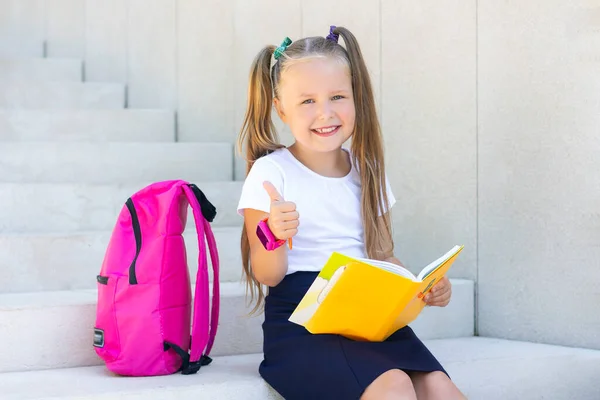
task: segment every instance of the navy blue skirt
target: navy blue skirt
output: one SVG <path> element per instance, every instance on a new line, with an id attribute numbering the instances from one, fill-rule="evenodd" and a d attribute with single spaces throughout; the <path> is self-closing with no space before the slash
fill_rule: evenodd
<path id="1" fill-rule="evenodd" d="M 350 399 L 359 399 L 363 392 L 378 376 L 391 369 L 399 369 L 409 373 L 413 371 L 427 372 L 438 371 L 448 374 L 437 360 L 409 327 L 402 328 L 383 342 L 360 342 L 351 340 L 338 335 L 312 334 L 302 327 L 287 320 L 318 274 L 313 272 L 298 272 L 286 276 L 278 286 L 269 289 L 265 305 L 265 320 L 263 324 L 264 342 L 264 360 L 260 363 L 259 371 L 264 380 L 287 400 Z"/>

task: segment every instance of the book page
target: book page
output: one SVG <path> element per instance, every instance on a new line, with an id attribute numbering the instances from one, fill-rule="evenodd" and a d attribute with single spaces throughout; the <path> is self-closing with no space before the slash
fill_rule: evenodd
<path id="1" fill-rule="evenodd" d="M 408 270 L 401 266 L 393 263 L 378 260 L 357 258 L 359 260 L 366 263 L 378 268 L 394 274 L 399 275 L 417 282 L 418 278 Z"/>
<path id="2" fill-rule="evenodd" d="M 445 254 L 422 269 L 418 276 L 418 280 L 422 280 L 432 273 L 434 271 L 448 260 L 457 254 L 462 250 L 464 246 L 456 245 L 450 250 Z"/>

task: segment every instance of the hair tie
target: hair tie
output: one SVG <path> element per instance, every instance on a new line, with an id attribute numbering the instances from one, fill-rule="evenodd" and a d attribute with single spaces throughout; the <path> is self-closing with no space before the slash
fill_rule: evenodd
<path id="1" fill-rule="evenodd" d="M 330 27 L 329 35 L 325 38 L 328 40 L 330 40 L 338 44 L 339 34 L 334 33 L 334 31 L 336 28 L 336 26 L 332 25 Z"/>
<path id="2" fill-rule="evenodd" d="M 292 42 L 292 40 L 288 37 L 286 37 L 283 41 L 281 45 L 275 49 L 274 53 L 274 57 L 276 60 L 280 58 L 283 53 Z"/>

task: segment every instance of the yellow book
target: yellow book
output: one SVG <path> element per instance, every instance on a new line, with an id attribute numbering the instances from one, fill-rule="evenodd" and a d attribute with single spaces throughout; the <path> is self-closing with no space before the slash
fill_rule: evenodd
<path id="1" fill-rule="evenodd" d="M 369 341 L 383 341 L 396 331 L 414 321 L 425 306 L 423 298 L 429 291 L 446 273 L 464 247 L 457 245 L 445 254 L 422 269 L 420 273 L 416 276 L 406 269 L 396 264 L 376 260 L 352 258 L 337 252 L 333 253 L 288 320 L 303 326 L 312 334 L 338 334 L 354 340 Z"/>

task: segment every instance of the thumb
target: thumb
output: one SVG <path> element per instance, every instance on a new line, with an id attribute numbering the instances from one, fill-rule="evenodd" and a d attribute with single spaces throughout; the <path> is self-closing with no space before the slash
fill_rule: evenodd
<path id="1" fill-rule="evenodd" d="M 267 192 L 272 202 L 281 201 L 283 201 L 283 196 L 281 196 L 275 187 L 271 182 L 267 181 L 265 181 L 264 183 L 263 181 L 263 186 Z"/>

